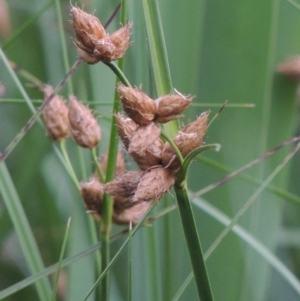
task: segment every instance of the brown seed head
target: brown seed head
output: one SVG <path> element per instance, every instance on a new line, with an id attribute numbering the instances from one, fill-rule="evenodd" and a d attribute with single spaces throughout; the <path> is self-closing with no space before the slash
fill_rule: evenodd
<path id="1" fill-rule="evenodd" d="M 130 138 L 130 142 L 128 150 L 129 154 L 134 153 L 138 154 L 139 155 L 143 155 L 148 148 L 159 138 L 161 133 L 161 129 L 153 122 L 146 126 L 139 126 L 132 134 Z"/>
<path id="2" fill-rule="evenodd" d="M 96 119 L 88 108 L 78 101 L 75 96 L 70 96 L 69 101 L 70 99 L 69 106 L 69 114 L 68 114 L 71 132 L 71 134 L 76 143 L 83 147 L 94 148 L 99 142 L 101 138 L 101 130 L 98 124 Z"/>
<path id="3" fill-rule="evenodd" d="M 120 176 L 115 178 L 114 180 L 110 182 L 105 185 L 105 193 L 112 195 L 112 196 L 124 198 L 130 201 L 131 201 L 134 194 L 136 190 L 138 184 L 143 174 L 143 171 L 138 170 L 134 170 L 126 173 Z"/>
<path id="4" fill-rule="evenodd" d="M 71 5 L 71 13 L 73 17 L 73 24 L 77 40 L 75 43 L 79 50 L 78 52 L 80 57 L 84 60 L 89 57 L 92 57 L 96 42 L 101 39 L 105 38 L 107 35 L 105 30 L 98 18 L 85 12 L 77 7 Z M 92 63 L 92 59 L 90 58 L 88 63 Z"/>
<path id="5" fill-rule="evenodd" d="M 112 42 L 109 36 L 98 41 L 97 42 L 95 45 L 94 54 L 93 52 L 95 59 L 96 57 L 98 61 L 101 61 L 107 63 L 113 60 L 114 54 L 116 50 L 116 48 L 114 44 Z"/>
<path id="6" fill-rule="evenodd" d="M 190 105 L 192 99 L 194 98 L 190 96 L 191 95 L 185 96 L 184 95 L 177 93 L 179 94 L 172 94 L 163 96 L 155 100 L 156 108 L 157 106 L 157 111 L 155 120 L 161 123 L 163 123 L 180 118 L 183 115 L 179 115 Z"/>
<path id="7" fill-rule="evenodd" d="M 134 202 L 147 201 L 155 200 L 157 201 L 167 192 L 171 189 L 174 184 L 175 180 L 174 176 L 168 170 L 163 167 L 157 167 L 159 168 L 154 168 L 144 172 L 144 173 L 139 183 L 134 196 L 133 200 Z"/>
<path id="8" fill-rule="evenodd" d="M 173 140 L 177 146 L 183 157 L 186 157 L 190 152 L 196 148 L 201 146 L 206 132 L 209 112 L 204 112 L 196 120 L 192 122 L 182 129 L 179 132 Z M 163 150 L 162 155 L 162 162 L 163 166 L 167 167 L 172 170 L 177 170 L 180 166 L 180 162 L 176 155 L 174 150 L 169 143 L 166 143 Z"/>
<path id="9" fill-rule="evenodd" d="M 152 145 L 148 147 L 148 148 L 143 155 L 133 152 L 130 153 L 130 155 L 139 167 L 143 170 L 147 170 L 150 168 L 154 166 L 161 165 L 161 159 L 163 147 L 164 143 L 159 139 L 157 139 Z"/>
<path id="10" fill-rule="evenodd" d="M 121 84 L 119 84 L 117 88 L 124 109 L 127 114 L 133 121 L 139 125 L 147 125 L 151 123 L 155 116 L 156 112 L 156 107 L 154 101 L 139 89 L 127 87 Z"/>
<path id="11" fill-rule="evenodd" d="M 69 124 L 68 117 L 68 108 L 65 103 L 62 97 L 55 95 L 51 101 L 45 108 L 43 112 L 43 116 L 47 131 L 48 135 L 53 139 L 57 141 L 67 138 L 70 134 Z M 45 100 L 53 93 L 53 88 L 50 86 L 46 86 L 44 90 Z"/>
<path id="12" fill-rule="evenodd" d="M 300 56 L 295 56 L 282 63 L 277 66 L 276 70 L 277 72 L 282 74 L 293 79 L 299 80 L 300 78 Z"/>
<path id="13" fill-rule="evenodd" d="M 151 202 L 141 202 L 129 208 L 124 209 L 120 210 L 115 209 L 113 213 L 113 222 L 117 224 L 123 225 L 127 225 L 131 223 L 134 225 L 138 223 L 144 215 L 151 205 Z"/>
<path id="14" fill-rule="evenodd" d="M 112 57 L 112 60 L 116 60 L 124 56 L 124 55 L 128 48 L 130 44 L 129 42 L 130 36 L 130 30 L 132 26 L 132 22 L 128 22 L 125 26 L 122 27 L 111 35 L 110 37 L 111 41 L 114 45 L 115 46 L 115 50 Z"/>
<path id="15" fill-rule="evenodd" d="M 118 113 L 114 115 L 116 119 L 116 123 L 118 127 L 118 132 L 121 139 L 127 151 L 130 141 L 130 138 L 133 132 L 137 129 L 138 125 L 131 119 L 129 118 L 125 118 L 122 114 Z"/>
<path id="16" fill-rule="evenodd" d="M 81 194 L 86 207 L 87 211 L 93 214 L 93 215 L 96 219 L 100 220 L 102 201 L 103 203 L 104 190 L 104 186 L 99 181 L 96 177 L 92 177 L 88 182 L 82 182 L 81 185 Z"/>

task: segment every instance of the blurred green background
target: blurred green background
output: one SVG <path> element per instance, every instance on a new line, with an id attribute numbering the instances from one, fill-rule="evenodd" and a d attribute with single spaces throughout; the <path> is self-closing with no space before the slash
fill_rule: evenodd
<path id="1" fill-rule="evenodd" d="M 229 104 L 209 128 L 205 143 L 220 143 L 223 147 L 219 153 L 208 152 L 192 164 L 189 176 L 189 190 L 196 192 L 254 159 L 298 133 L 299 121 L 298 115 L 297 83 L 275 73 L 277 64 L 300 52 L 300 1 L 276 0 L 182 1 L 158 0 L 173 85 L 181 93 L 195 95 L 194 104 L 186 111 L 184 123 L 193 120 L 205 110 L 211 110 L 212 117 L 227 99 Z M 45 266 L 58 262 L 68 217 L 72 217 L 71 229 L 66 256 L 76 254 L 92 245 L 88 219 L 77 191 L 53 150 L 53 142 L 46 136 L 43 128 L 36 123 L 5 161 L 36 240 Z M 0 20 L 7 18 L 11 28 L 1 32 L 1 46 L 7 58 L 43 82 L 56 86 L 77 58 L 68 1 L 25 0 L 0 0 Z M 299 300 L 300 288 L 280 272 L 273 268 L 261 252 L 254 251 L 253 244 L 230 232 L 207 261 L 209 274 L 215 299 L 225 301 Z M 191 270 L 189 259 L 178 212 L 175 210 L 154 222 L 152 227 L 140 229 L 132 242 L 133 300 L 171 300 Z M 299 155 L 297 154 L 273 181 L 275 187 L 291 193 L 295 197 L 281 196 L 269 189 L 265 190 L 238 223 L 276 255 L 292 272 L 296 277 L 300 277 L 299 242 Z M 115 91 L 115 76 L 104 64 L 90 66 L 82 64 L 60 94 L 66 97 L 72 93 L 98 111 L 103 134 L 99 152 L 105 151 L 108 145 L 112 107 L 94 102 L 112 103 Z M 291 150 L 289 146 L 245 172 L 256 181 L 238 177 L 204 195 L 200 201 L 205 201 L 232 218 L 258 188 L 260 184 L 254 182 L 265 180 Z M 125 57 L 125 73 L 132 85 L 142 86 L 144 91 L 156 99 L 141 0 L 127 0 L 128 19 L 133 21 L 132 44 Z M 11 218 L 0 193 L 0 292 L 31 275 Z M 3 99 L 24 99 L 2 60 L 0 60 L 0 80 L 6 90 L 0 101 L 0 151 L 4 150 L 32 115 L 26 104 Z M 95 281 L 95 257 L 90 255 L 64 269 L 59 296 L 60 300 L 82 300 Z M 216 216 L 210 216 L 195 203 L 194 211 L 204 251 L 208 249 L 223 229 Z M 128 282 L 128 255 L 125 250 L 114 265 L 111 280 L 111 300 L 127 300 Z M 67 147 L 79 179 L 87 180 L 91 172 L 91 159 L 88 150 L 79 150 L 72 141 L 68 141 Z M 89 0 L 76 2 L 90 13 L 94 13 L 104 23 L 108 20 L 119 1 Z M 4 300 L 39 300 L 35 287 L 31 285 L 5 298 Z M 197 300 L 196 288 L 192 280 L 179 300 Z M 19 77 L 30 99 L 43 99 L 42 93 L 28 86 L 28 80 Z M 166 199 L 161 201 L 155 210 L 158 211 L 175 202 L 172 192 Z M 119 27 L 119 15 L 107 29 L 110 33 Z M 117 251 L 124 239 L 120 239 L 112 244 L 113 254 Z M 230 107 L 231 104 L 250 104 L 255 104 L 253 108 Z M 62 17 L 63 33 L 59 23 L 59 11 Z M 67 56 L 63 54 L 63 40 L 66 44 Z M 127 156 L 129 169 L 134 167 Z M 116 226 L 113 232 L 118 232 L 121 228 Z M 78 158 L 84 158 L 83 164 Z"/>

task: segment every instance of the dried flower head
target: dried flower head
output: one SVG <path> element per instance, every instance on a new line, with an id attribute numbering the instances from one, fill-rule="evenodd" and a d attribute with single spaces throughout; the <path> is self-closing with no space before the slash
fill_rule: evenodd
<path id="1" fill-rule="evenodd" d="M 164 144 L 161 139 L 156 139 L 153 144 L 149 146 L 148 147 L 144 154 L 140 154 L 135 152 L 131 152 L 130 155 L 139 167 L 143 170 L 147 170 L 152 167 L 154 166 L 161 165 L 161 159 L 163 147 Z"/>
<path id="2" fill-rule="evenodd" d="M 102 201 L 103 203 L 104 189 L 104 185 L 100 183 L 98 179 L 96 177 L 92 177 L 88 182 L 82 182 L 80 186 L 81 186 L 81 194 L 87 210 L 90 213 L 98 220 L 100 220 Z"/>
<path id="3" fill-rule="evenodd" d="M 156 111 L 156 107 L 154 101 L 139 89 L 135 88 L 127 87 L 121 84 L 119 84 L 117 88 L 124 109 L 127 114 L 133 121 L 139 125 L 149 125 L 155 117 Z"/>
<path id="4" fill-rule="evenodd" d="M 157 201 L 167 192 L 171 189 L 174 184 L 175 180 L 174 176 L 173 176 L 169 170 L 162 167 L 157 167 L 159 168 L 154 168 L 144 172 L 136 190 L 133 200 L 133 202 L 148 201 L 156 200 Z"/>
<path id="5" fill-rule="evenodd" d="M 280 64 L 276 67 L 277 72 L 287 76 L 293 79 L 299 80 L 300 78 L 300 56 L 295 56 Z"/>
<path id="6" fill-rule="evenodd" d="M 96 119 L 88 108 L 78 101 L 75 96 L 70 96 L 69 101 L 70 99 L 69 106 L 69 114 L 68 114 L 71 132 L 71 134 L 76 143 L 83 147 L 94 148 L 99 142 L 101 138 L 101 130 L 98 124 Z"/>
<path id="7" fill-rule="evenodd" d="M 120 197 L 126 199 L 126 200 L 131 201 L 134 195 L 139 182 L 140 182 L 141 178 L 143 174 L 143 171 L 138 170 L 134 170 L 126 173 L 120 176 L 115 178 L 114 180 L 110 182 L 105 185 L 105 193 L 109 194 L 116 197 Z"/>
<path id="8" fill-rule="evenodd" d="M 118 30 L 110 36 L 107 33 L 98 18 L 85 12 L 77 7 L 71 6 L 71 13 L 73 17 L 73 24 L 77 40 L 75 42 L 78 52 L 79 57 L 89 64 L 94 64 L 100 61 L 107 62 L 121 58 L 125 53 L 129 46 L 130 30 L 132 23 L 130 22 L 126 25 Z"/>
<path id="9" fill-rule="evenodd" d="M 141 202 L 129 208 L 119 210 L 115 208 L 114 207 L 113 218 L 113 222 L 117 224 L 123 225 L 127 225 L 131 223 L 134 225 L 138 223 L 142 218 L 151 205 L 151 202 Z"/>
<path id="10" fill-rule="evenodd" d="M 183 157 L 186 157 L 190 152 L 196 148 L 201 146 L 206 132 L 209 112 L 204 112 L 196 120 L 192 122 L 182 129 L 179 132 L 173 140 L 176 145 L 181 153 Z M 167 142 L 164 147 L 162 154 L 162 165 L 172 170 L 177 170 L 180 166 L 180 162 L 174 150 L 171 145 Z"/>
<path id="11" fill-rule="evenodd" d="M 137 128 L 138 126 L 132 119 L 124 117 L 122 114 L 118 113 L 114 115 L 116 119 L 116 123 L 118 127 L 118 132 L 121 139 L 127 151 L 130 141 L 130 138 L 132 134 Z"/>
<path id="12" fill-rule="evenodd" d="M 48 135 L 53 139 L 57 141 L 67 138 L 70 134 L 69 124 L 68 117 L 68 108 L 65 103 L 62 97 L 55 95 L 51 102 L 47 105 L 43 111 L 43 116 L 47 131 Z M 44 90 L 45 100 L 53 93 L 53 88 L 50 86 L 46 86 Z"/>
<path id="13" fill-rule="evenodd" d="M 143 155 L 148 148 L 159 138 L 161 133 L 161 129 L 154 123 L 153 122 L 146 126 L 139 126 L 132 134 L 130 138 L 130 142 L 128 150 L 129 154 L 134 153 L 136 153 L 140 155 Z"/>
<path id="14" fill-rule="evenodd" d="M 181 113 L 190 105 L 191 101 L 194 98 L 189 95 L 186 96 L 181 94 L 178 91 L 177 94 L 171 94 L 160 97 L 159 98 L 155 100 L 156 108 L 157 106 L 157 111 L 155 120 L 161 123 L 165 123 L 171 120 L 174 120 L 182 117 Z"/>

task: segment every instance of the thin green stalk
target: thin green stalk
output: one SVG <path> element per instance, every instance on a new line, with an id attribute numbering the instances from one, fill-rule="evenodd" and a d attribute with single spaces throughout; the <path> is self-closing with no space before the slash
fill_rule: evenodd
<path id="1" fill-rule="evenodd" d="M 58 266 L 56 273 L 52 295 L 51 300 L 54 301 L 55 301 L 56 297 L 56 295 L 59 279 L 60 272 L 62 267 L 62 263 L 65 252 L 70 227 L 71 219 L 69 217 L 66 230 L 62 246 L 59 259 Z"/>
<path id="2" fill-rule="evenodd" d="M 105 277 L 107 273 L 112 266 L 116 261 L 119 256 L 124 249 L 132 238 L 143 223 L 149 213 L 153 208 L 155 206 L 151 206 L 147 211 L 142 219 L 137 223 L 132 231 L 131 235 L 128 235 L 127 239 L 124 242 L 115 255 L 103 271 L 102 273 L 95 283 L 86 296 L 83 301 L 86 301 L 91 294 L 99 284 Z"/>
<path id="3" fill-rule="evenodd" d="M 63 155 L 64 159 L 66 163 L 67 169 L 69 174 L 77 189 L 80 191 L 80 185 L 75 173 L 75 172 L 69 158 L 66 148 L 66 140 L 64 139 L 60 141 L 60 145 L 61 151 Z"/>
<path id="4" fill-rule="evenodd" d="M 132 301 L 133 300 L 132 291 L 133 280 L 132 275 L 132 223 L 130 223 L 129 228 L 129 236 L 130 238 L 128 246 L 128 301 Z"/>
<path id="5" fill-rule="evenodd" d="M 92 156 L 96 166 L 98 176 L 101 182 L 104 183 L 105 181 L 105 177 L 101 169 L 97 155 L 96 150 L 96 148 L 92 148 L 94 149 L 91 149 Z"/>
<path id="6" fill-rule="evenodd" d="M 69 60 L 68 56 L 66 43 L 65 32 L 63 25 L 62 15 L 61 11 L 60 0 L 55 0 L 57 15 L 59 31 L 61 47 L 62 47 L 63 60 L 65 72 L 67 72 L 70 68 Z M 71 80 L 67 82 L 68 87 L 68 91 L 69 93 L 73 93 L 73 85 Z"/>
<path id="7" fill-rule="evenodd" d="M 128 80 L 121 69 L 120 68 L 119 66 L 112 62 L 108 62 L 110 63 L 105 63 L 115 74 L 117 77 L 125 86 L 130 87 L 131 87 L 131 86 Z"/>
<path id="8" fill-rule="evenodd" d="M 31 229 L 22 205 L 13 182 L 8 171 L 5 163 L 1 161 L 0 166 L 0 189 L 3 200 L 11 218 L 19 241 L 24 255 L 27 263 L 32 273 L 36 273 L 44 269 L 44 265 L 36 242 Z M 51 288 L 50 284 L 49 279 L 41 279 L 35 283 L 38 294 L 40 300 L 50 300 L 51 292 Z"/>
<path id="9" fill-rule="evenodd" d="M 196 283 L 199 299 L 204 301 L 213 301 L 213 297 L 203 255 L 203 254 L 198 234 L 196 225 L 188 195 L 186 187 L 186 181 L 179 183 L 175 183 L 174 188 L 177 200 L 178 206 L 179 211 L 184 231 L 189 253 Z"/>
<path id="10" fill-rule="evenodd" d="M 105 194 L 104 197 L 102 211 L 102 220 L 100 230 L 101 234 L 102 252 L 102 269 L 106 269 L 109 265 L 110 261 L 110 234 L 112 226 L 113 202 L 111 196 Z M 105 180 L 106 183 L 113 179 L 115 170 L 118 150 L 118 134 L 116 122 L 114 115 L 111 121 L 110 137 L 108 154 L 106 175 Z M 119 59 L 117 64 L 111 62 L 106 64 L 116 75 L 119 80 L 125 85 L 129 87 L 131 86 L 128 80 L 122 71 L 124 62 L 123 58 Z M 105 301 L 110 299 L 110 283 L 109 272 L 103 279 L 101 285 L 101 300 Z M 126 5 L 124 0 L 121 0 L 121 9 L 120 20 L 121 24 L 125 24 L 126 14 Z M 119 98 L 117 92 L 115 92 L 114 102 L 113 107 L 113 113 L 116 113 L 120 111 L 120 105 Z"/>

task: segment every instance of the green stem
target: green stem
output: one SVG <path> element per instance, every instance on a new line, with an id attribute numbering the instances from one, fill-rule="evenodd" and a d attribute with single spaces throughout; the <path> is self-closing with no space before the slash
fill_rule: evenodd
<path id="1" fill-rule="evenodd" d="M 96 167 L 99 178 L 102 183 L 105 183 L 105 178 L 102 171 L 100 166 L 99 163 L 98 156 L 97 158 L 96 148 L 92 148 L 94 149 L 91 149 L 92 154 L 94 162 L 95 162 Z"/>
<path id="2" fill-rule="evenodd" d="M 167 140 L 174 150 L 176 154 L 179 159 L 181 164 L 183 164 L 184 160 L 184 159 L 180 151 L 174 141 L 162 130 L 161 135 L 165 140 Z"/>
<path id="3" fill-rule="evenodd" d="M 60 146 L 64 159 L 66 163 L 67 170 L 69 174 L 77 189 L 80 191 L 80 185 L 75 173 L 75 172 L 69 158 L 66 148 L 66 140 L 64 139 L 60 141 Z"/>
<path id="4" fill-rule="evenodd" d="M 114 63 L 110 62 L 109 63 L 105 63 L 115 74 L 117 77 L 125 86 L 130 87 L 131 87 L 130 83 L 124 74 L 119 66 Z"/>
<path id="5" fill-rule="evenodd" d="M 186 181 L 179 183 L 175 183 L 174 187 L 176 196 L 181 219 L 187 244 L 195 279 L 199 297 L 200 300 L 213 301 L 213 297 L 206 268 L 202 250 L 198 233 L 195 221 L 192 210 L 191 204 L 189 200 L 187 191 L 186 186 Z"/>

